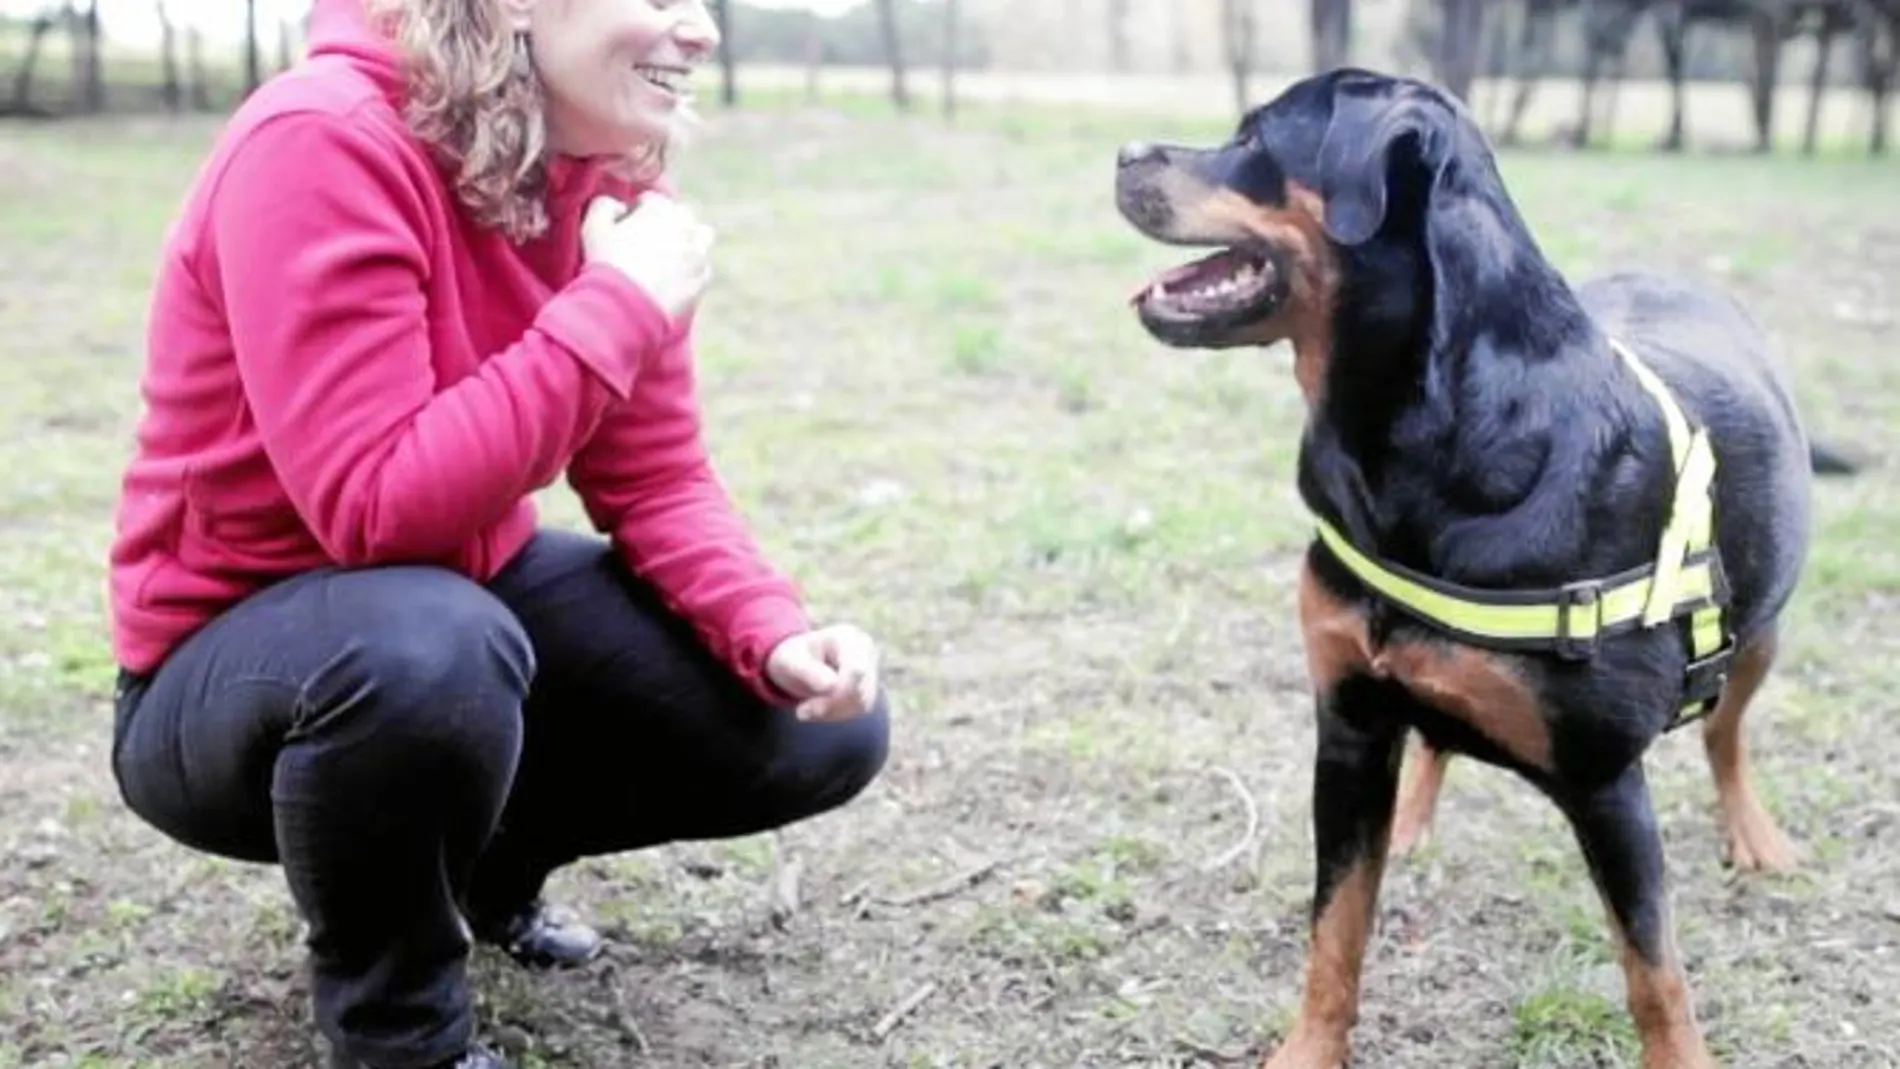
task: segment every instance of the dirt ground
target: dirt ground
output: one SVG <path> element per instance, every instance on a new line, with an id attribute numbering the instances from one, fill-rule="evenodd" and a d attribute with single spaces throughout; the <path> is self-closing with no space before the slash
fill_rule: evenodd
<path id="1" fill-rule="evenodd" d="M 721 234 L 701 345 L 709 432 L 720 467 L 775 558 L 800 578 L 820 616 L 858 620 L 883 639 L 899 720 L 888 772 L 850 807 L 774 836 L 672 846 L 572 867 L 554 889 L 601 920 L 614 939 L 604 961 L 570 976 L 531 978 L 481 954 L 482 1022 L 528 1066 L 913 1067 L 1202 1066 L 1254 1063 L 1288 1024 L 1298 996 L 1311 872 L 1308 794 L 1313 737 L 1292 613 L 1293 561 L 1307 533 L 1290 481 L 1301 409 L 1283 351 L 1179 354 L 1148 341 L 1123 299 L 1172 256 L 1127 231 L 1109 200 L 1113 152 L 1122 139 L 1205 137 L 1226 122 L 984 113 L 955 130 L 856 110 L 722 114 L 688 167 L 688 189 Z M 296 921 L 278 871 L 194 856 L 128 816 L 106 771 L 109 684 L 101 574 L 119 468 L 136 414 L 140 333 L 156 243 L 213 130 L 126 122 L 1 129 L 0 265 L 0 665 L 0 1067 L 314 1067 Z M 1900 476 L 1883 460 L 1900 445 L 1900 167 L 1863 161 L 1530 154 L 1507 158 L 1507 177 L 1550 256 L 1576 274 L 1634 262 L 1695 272 L 1730 285 L 1772 329 L 1796 371 L 1807 418 L 1871 466 L 1817 488 L 1818 537 L 1779 669 L 1750 724 L 1764 797 L 1804 853 L 1795 876 L 1741 879 L 1721 866 L 1707 770 L 1692 732 L 1666 738 L 1651 758 L 1680 945 L 1706 1030 L 1730 1069 L 1873 1069 L 1900 1064 L 1900 638 L 1885 611 L 1900 604 Z M 1501 772 L 1454 764 L 1433 844 L 1389 873 L 1366 971 L 1357 1067 L 1577 1069 L 1635 1064 L 1615 952 L 1574 843 L 1550 808 Z M 549 522 L 582 525 L 571 498 L 548 492 Z"/>

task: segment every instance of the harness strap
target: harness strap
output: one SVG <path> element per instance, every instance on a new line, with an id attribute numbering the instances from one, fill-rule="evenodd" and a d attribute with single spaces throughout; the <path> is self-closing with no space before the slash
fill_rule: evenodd
<path id="1" fill-rule="evenodd" d="M 1472 644 L 1516 652 L 1545 652 L 1569 660 L 1589 660 L 1603 638 L 1683 618 L 1690 662 L 1685 673 L 1683 699 L 1669 730 L 1708 714 L 1722 688 L 1734 647 L 1722 613 L 1730 595 L 1718 553 L 1713 545 L 1713 479 L 1717 463 L 1706 430 L 1692 425 L 1665 384 L 1624 345 L 1611 343 L 1664 412 L 1676 475 L 1675 493 L 1654 561 L 1610 576 L 1541 589 L 1496 590 L 1467 587 L 1441 580 L 1363 552 L 1323 517 L 1314 516 L 1318 536 L 1332 554 L 1368 588 L 1428 624 Z"/>

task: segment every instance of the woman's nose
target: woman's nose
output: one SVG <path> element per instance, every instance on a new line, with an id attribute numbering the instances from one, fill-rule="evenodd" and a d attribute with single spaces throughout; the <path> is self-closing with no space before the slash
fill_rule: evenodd
<path id="1" fill-rule="evenodd" d="M 705 58 L 717 50 L 722 40 L 717 25 L 706 4 L 693 4 L 690 16 L 681 22 L 676 29 L 676 38 L 689 57 L 696 60 Z"/>

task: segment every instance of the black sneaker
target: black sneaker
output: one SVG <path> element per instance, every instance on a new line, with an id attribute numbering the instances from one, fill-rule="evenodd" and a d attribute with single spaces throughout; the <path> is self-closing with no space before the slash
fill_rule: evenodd
<path id="1" fill-rule="evenodd" d="M 573 968 L 591 961 L 603 948 L 603 940 L 599 932 L 569 915 L 566 911 L 537 900 L 506 918 L 477 920 L 471 926 L 477 938 L 500 948 L 522 966 L 537 969 Z"/>

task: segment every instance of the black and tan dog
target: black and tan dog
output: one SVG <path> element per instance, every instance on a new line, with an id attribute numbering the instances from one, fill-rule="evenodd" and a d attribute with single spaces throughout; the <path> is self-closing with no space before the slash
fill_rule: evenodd
<path id="1" fill-rule="evenodd" d="M 1429 814 L 1443 755 L 1462 753 L 1523 775 L 1566 815 L 1608 911 L 1648 1069 L 1713 1066 L 1676 952 L 1666 903 L 1664 854 L 1641 759 L 1660 734 L 1700 716 L 1731 858 L 1743 868 L 1784 868 L 1792 851 L 1751 785 L 1740 720 L 1775 656 L 1777 618 L 1793 593 L 1808 545 L 1811 472 L 1842 466 L 1810 445 L 1766 337 L 1730 297 L 1675 278 L 1624 272 L 1573 286 L 1547 261 L 1505 189 L 1487 143 L 1458 101 L 1428 84 L 1347 69 L 1304 80 L 1248 115 L 1228 142 L 1213 148 L 1125 145 L 1118 159 L 1117 200 L 1125 219 L 1154 240 L 1215 251 L 1152 282 L 1134 299 L 1142 325 L 1163 343 L 1192 349 L 1289 343 L 1309 416 L 1300 445 L 1298 486 L 1319 530 L 1300 571 L 1299 614 L 1319 725 L 1312 797 L 1317 866 L 1302 1008 L 1269 1069 L 1334 1069 L 1346 1062 L 1363 961 L 1392 834 L 1404 741 L 1414 731 L 1434 755 L 1408 803 L 1414 828 Z"/>

